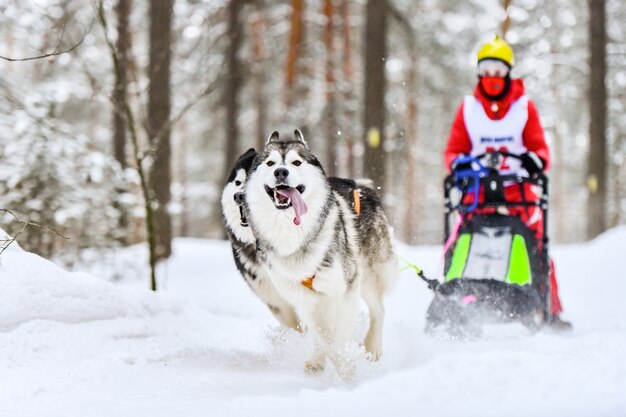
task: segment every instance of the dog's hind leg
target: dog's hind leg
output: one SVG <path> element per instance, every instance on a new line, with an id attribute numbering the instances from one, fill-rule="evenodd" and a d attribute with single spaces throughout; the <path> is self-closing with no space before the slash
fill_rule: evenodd
<path id="1" fill-rule="evenodd" d="M 363 278 L 361 295 L 369 309 L 370 326 L 364 341 L 365 348 L 370 355 L 370 360 L 375 361 L 379 359 L 382 354 L 382 342 L 385 311 L 383 300 L 384 296 L 394 285 L 397 277 L 398 265 L 396 257 L 392 253 L 374 260 L 370 259 L 368 263 L 363 269 L 365 273 Z"/>
<path id="2" fill-rule="evenodd" d="M 373 361 L 377 361 L 382 354 L 382 336 L 385 312 L 383 301 L 383 292 L 373 283 L 369 283 L 369 285 L 364 285 L 362 291 L 362 296 L 369 310 L 370 325 L 364 342 L 365 348 L 370 355 L 370 359 Z"/>

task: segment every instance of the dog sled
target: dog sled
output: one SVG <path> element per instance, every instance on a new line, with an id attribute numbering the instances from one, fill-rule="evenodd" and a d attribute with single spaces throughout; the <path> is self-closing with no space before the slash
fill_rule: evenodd
<path id="1" fill-rule="evenodd" d="M 465 335 L 480 334 L 482 324 L 519 321 L 533 332 L 550 319 L 550 280 L 549 241 L 547 233 L 548 205 L 548 179 L 542 172 L 531 177 L 515 175 L 500 175 L 495 167 L 500 166 L 504 158 L 521 159 L 516 155 L 505 152 L 493 152 L 473 157 L 469 155 L 464 162 L 469 168 L 457 171 L 447 177 L 444 182 L 444 239 L 445 244 L 444 281 L 427 280 L 435 295 L 427 311 L 426 331 L 442 328 L 452 335 Z M 510 215 L 522 210 L 542 215 L 543 220 L 534 232 L 518 215 Z M 505 188 L 519 187 L 519 198 L 512 200 L 505 198 Z M 533 189 L 533 198 L 527 198 L 527 189 Z"/>

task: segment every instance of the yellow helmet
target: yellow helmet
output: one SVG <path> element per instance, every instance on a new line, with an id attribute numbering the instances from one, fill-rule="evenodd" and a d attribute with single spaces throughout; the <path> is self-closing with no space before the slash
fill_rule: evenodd
<path id="1" fill-rule="evenodd" d="M 484 59 L 497 59 L 503 61 L 511 67 L 515 65 L 515 60 L 513 51 L 509 44 L 497 35 L 493 40 L 484 44 L 479 50 L 477 56 L 477 61 L 479 62 Z"/>

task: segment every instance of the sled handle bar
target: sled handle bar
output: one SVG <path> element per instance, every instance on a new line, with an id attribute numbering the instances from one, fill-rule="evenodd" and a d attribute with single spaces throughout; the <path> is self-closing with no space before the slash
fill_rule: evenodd
<path id="1" fill-rule="evenodd" d="M 500 158 L 509 157 L 521 161 L 520 155 L 511 153 L 507 151 L 491 151 L 473 156 L 478 160 L 482 160 L 487 157 L 490 158 L 489 161 L 490 162 L 488 168 L 495 169 L 497 164 L 499 163 Z"/>
<path id="2" fill-rule="evenodd" d="M 531 204 L 534 205 L 539 205 L 543 206 L 543 202 L 547 203 L 549 193 L 548 190 L 548 177 L 543 173 L 539 173 L 532 177 L 527 177 L 514 174 L 502 175 L 496 175 L 500 182 L 510 182 L 520 184 L 529 184 L 539 186 L 542 190 L 541 196 L 538 204 Z M 449 174 L 444 181 L 444 205 L 448 210 L 453 211 L 457 210 L 459 207 L 452 204 L 450 200 L 450 190 L 456 186 L 456 180 L 454 174 Z M 504 202 L 502 205 L 506 206 L 525 205 L 522 203 Z M 479 179 L 481 183 L 490 179 L 490 176 Z"/>
<path id="3" fill-rule="evenodd" d="M 458 170 L 454 170 L 452 174 L 456 182 L 456 186 L 469 194 L 474 196 L 473 201 L 467 205 L 460 205 L 456 208 L 461 212 L 471 213 L 477 208 L 480 186 L 484 178 L 491 177 L 497 172 L 497 168 L 501 163 L 503 158 L 509 156 L 520 159 L 518 155 L 511 154 L 506 151 L 493 151 L 475 155 L 461 155 L 457 158 L 458 164 L 463 164 L 463 168 Z M 515 178 L 516 182 L 522 182 Z M 470 164 L 469 168 L 464 166 Z"/>

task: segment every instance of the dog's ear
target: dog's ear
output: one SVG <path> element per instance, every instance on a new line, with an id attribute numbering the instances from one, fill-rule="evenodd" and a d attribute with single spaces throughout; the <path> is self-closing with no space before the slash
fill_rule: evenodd
<path id="1" fill-rule="evenodd" d="M 242 153 L 242 157 L 248 157 L 253 156 L 253 157 L 257 155 L 257 153 L 255 149 L 253 148 L 249 148 L 243 155 Z"/>
<path id="2" fill-rule="evenodd" d="M 248 150 L 239 156 L 237 162 L 246 161 L 244 160 L 253 159 L 258 154 L 254 148 L 249 148 Z"/>
<path id="3" fill-rule="evenodd" d="M 273 131 L 269 137 L 267 141 L 267 144 L 280 141 L 279 140 L 279 132 L 277 131 Z"/>
<path id="4" fill-rule="evenodd" d="M 295 139 L 303 144 L 308 148 L 308 145 L 304 139 L 302 132 L 298 129 L 295 129 L 294 134 Z"/>
<path id="5" fill-rule="evenodd" d="M 240 166 L 245 169 L 247 173 L 251 167 L 253 161 L 258 154 L 254 148 L 250 148 L 243 154 L 238 158 L 236 165 Z"/>

